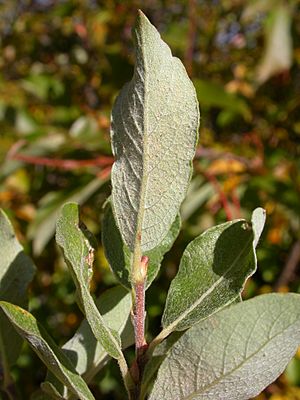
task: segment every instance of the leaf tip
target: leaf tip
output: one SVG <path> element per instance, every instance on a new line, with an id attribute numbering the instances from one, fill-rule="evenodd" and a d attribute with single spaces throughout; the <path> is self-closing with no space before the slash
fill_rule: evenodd
<path id="1" fill-rule="evenodd" d="M 253 211 L 251 219 L 252 224 L 254 233 L 254 246 L 256 247 L 265 225 L 266 219 L 266 210 L 261 207 L 258 207 Z"/>
<path id="2" fill-rule="evenodd" d="M 63 211 L 61 212 L 66 212 L 70 210 L 71 211 L 73 212 L 78 211 L 79 207 L 77 203 L 73 202 L 68 202 L 64 204 L 61 209 Z"/>
<path id="3" fill-rule="evenodd" d="M 72 220 L 77 221 L 75 222 L 79 223 L 79 206 L 77 203 L 73 202 L 67 202 L 61 207 L 60 211 L 59 216 L 56 222 L 57 229 L 56 234 L 59 226 L 67 220 L 71 221 Z"/>
<path id="4" fill-rule="evenodd" d="M 138 11 L 138 17 L 142 18 L 146 16 L 145 15 L 141 9 L 138 9 L 137 13 Z"/>
<path id="5" fill-rule="evenodd" d="M 258 246 L 257 245 L 265 225 L 266 217 L 266 210 L 260 207 L 258 207 L 253 211 L 251 220 L 253 228 L 254 234 L 254 247 Z"/>
<path id="6" fill-rule="evenodd" d="M 153 27 L 153 26 L 148 18 L 143 12 L 141 9 L 138 9 L 138 13 L 136 21 L 135 28 L 137 32 L 140 32 L 150 27 L 154 28 Z"/>

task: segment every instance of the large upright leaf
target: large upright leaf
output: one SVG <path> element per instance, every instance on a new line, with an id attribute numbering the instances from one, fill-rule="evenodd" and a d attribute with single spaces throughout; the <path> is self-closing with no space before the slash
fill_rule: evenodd
<path id="1" fill-rule="evenodd" d="M 106 203 L 102 224 L 102 240 L 106 256 L 108 260 L 112 270 L 117 278 L 123 285 L 129 289 L 131 289 L 131 281 L 130 277 L 131 267 L 132 253 L 123 241 L 115 221 L 110 202 Z M 147 270 L 147 278 L 146 289 L 149 287 L 159 272 L 160 267 L 164 254 L 169 251 L 179 233 L 181 224 L 179 215 L 177 215 L 167 234 L 160 243 L 160 244 L 153 249 L 146 252 L 143 254 L 149 257 L 149 264 Z"/>
<path id="2" fill-rule="evenodd" d="M 28 286 L 32 279 L 35 272 L 35 267 L 32 261 L 23 251 L 23 249 L 16 237 L 12 226 L 4 212 L 0 209 L 0 250 L 1 254 L 0 261 L 0 300 L 4 300 L 16 304 L 25 308 L 27 305 L 27 297 L 26 293 Z M 22 340 L 2 312 L 0 310 L 0 350 L 1 360 L 4 370 L 4 377 L 8 374 L 11 366 L 14 364 L 19 355 L 22 344 Z"/>
<path id="3" fill-rule="evenodd" d="M 112 171 L 112 199 L 117 222 L 124 241 L 131 251 L 140 243 L 142 253 L 157 246 L 166 235 L 176 216 L 180 205 L 185 195 L 191 174 L 191 161 L 194 156 L 199 119 L 198 105 L 194 88 L 180 60 L 173 57 L 169 48 L 161 39 L 159 33 L 141 11 L 134 31 L 136 55 L 136 65 L 132 80 L 124 86 L 115 103 L 112 114 L 112 127 L 111 132 L 113 152 L 116 158 Z"/>
<path id="4" fill-rule="evenodd" d="M 90 280 L 92 275 L 92 271 L 94 254 L 94 249 L 91 244 L 90 233 L 80 226 L 78 205 L 74 203 L 67 203 L 62 209 L 57 224 L 56 240 L 63 251 L 65 259 L 71 273 L 76 286 L 79 305 L 83 312 L 90 326 L 92 331 L 96 338 L 111 357 L 118 359 L 122 356 L 120 337 L 116 331 L 112 330 L 107 326 L 96 305 L 90 293 L 89 288 Z"/>
<path id="5" fill-rule="evenodd" d="M 235 300 L 242 291 L 245 281 L 256 270 L 256 258 L 254 245 L 257 241 L 262 229 L 259 215 L 265 212 L 261 209 L 257 209 L 254 214 L 256 218 L 253 218 L 252 224 L 248 224 L 245 220 L 236 220 L 219 225 L 209 229 L 189 244 L 182 257 L 177 275 L 172 282 L 168 294 L 162 321 L 165 335 L 175 330 L 183 330 L 214 313 Z"/>
<path id="6" fill-rule="evenodd" d="M 149 400 L 188 400 L 246 400 L 254 397 L 281 374 L 300 344 L 300 294 L 267 294 L 229 307 L 194 326 L 186 332 L 174 345 L 161 366 Z"/>
<path id="7" fill-rule="evenodd" d="M 94 398 L 83 379 L 77 374 L 71 362 L 68 358 L 53 341 L 46 331 L 36 320 L 30 313 L 15 305 L 2 301 L 1 300 L 0 306 L 14 326 L 18 333 L 30 344 L 33 349 L 45 364 L 55 375 L 63 383 L 75 394 L 82 400 L 94 400 Z"/>
<path id="8" fill-rule="evenodd" d="M 84 380 L 88 383 L 105 364 L 109 358 L 104 348 L 96 340 L 86 319 L 81 324 L 75 334 L 68 342 L 63 345 L 62 349 L 71 361 L 76 369 L 77 373 L 83 376 Z M 124 287 L 118 286 L 104 292 L 96 301 L 96 305 L 102 315 L 105 322 L 108 326 L 116 331 L 121 335 L 122 343 L 122 347 L 126 348 L 134 343 L 134 336 L 130 319 L 131 303 L 131 295 Z M 68 391 L 67 387 L 61 384 L 52 373 L 48 373 L 46 383 L 48 386 L 48 392 L 53 388 L 64 398 L 72 398 L 72 394 Z M 49 382 L 52 385 L 50 390 Z M 45 390 L 45 383 L 43 387 Z"/>

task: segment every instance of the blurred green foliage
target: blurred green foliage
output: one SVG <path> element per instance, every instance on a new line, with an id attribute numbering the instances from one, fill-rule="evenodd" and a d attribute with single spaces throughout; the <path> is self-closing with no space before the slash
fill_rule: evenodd
<path id="1" fill-rule="evenodd" d="M 195 0 L 183 1 L 161 0 L 131 1 L 69 0 L 12 0 L 0 2 L 0 205 L 10 216 L 27 253 L 33 256 L 38 269 L 30 294 L 30 309 L 48 328 L 60 345 L 74 333 L 82 317 L 74 302 L 74 287 L 53 240 L 57 212 L 64 202 L 74 200 L 82 204 L 82 218 L 99 240 L 92 290 L 97 294 L 115 283 L 104 256 L 100 241 L 102 205 L 110 193 L 109 173 L 112 161 L 109 136 L 110 112 L 115 96 L 132 74 L 134 58 L 131 35 L 137 8 L 141 8 L 157 27 L 176 55 L 182 59 L 195 85 L 201 106 L 201 123 L 200 140 L 194 164 L 195 175 L 182 210 L 184 226 L 172 252 L 167 255 L 158 280 L 148 291 L 147 304 L 150 336 L 158 331 L 167 289 L 176 271 L 181 254 L 187 243 L 207 227 L 231 218 L 248 217 L 255 207 L 261 206 L 267 209 L 267 225 L 258 252 L 259 270 L 245 288 L 244 297 L 275 290 L 300 292 L 299 265 L 300 251 L 300 3 L 296 0 Z M 44 377 L 45 369 L 32 352 L 26 346 L 13 372 L 24 399 L 28 399 Z M 257 398 L 277 400 L 300 399 L 300 353 L 292 362 L 284 375 Z M 124 390 L 118 386 L 118 370 L 113 364 L 108 370 L 101 372 L 93 388 L 95 395 L 104 399 L 124 399 Z"/>

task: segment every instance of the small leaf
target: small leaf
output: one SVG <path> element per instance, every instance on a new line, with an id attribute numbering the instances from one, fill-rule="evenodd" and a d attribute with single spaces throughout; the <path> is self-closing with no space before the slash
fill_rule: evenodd
<path id="1" fill-rule="evenodd" d="M 162 320 L 165 335 L 175 330 L 184 330 L 202 319 L 206 318 L 232 302 L 237 298 L 243 289 L 245 281 L 256 269 L 256 257 L 254 247 L 254 240 L 258 240 L 259 228 L 255 228 L 256 238 L 250 225 L 245 220 L 234 220 L 209 229 L 189 244 L 182 257 L 177 275 L 173 280 L 170 287 Z M 255 216 L 259 214 L 256 211 Z"/>
<path id="2" fill-rule="evenodd" d="M 276 7 L 272 6 L 269 19 L 265 31 L 265 45 L 264 54 L 257 69 L 257 80 L 260 85 L 273 76 L 282 72 L 288 71 L 291 68 L 293 60 L 293 48 L 291 28 L 292 16 L 292 7 L 288 4 L 283 3 L 285 2 L 280 2 Z"/>
<path id="3" fill-rule="evenodd" d="M 253 244 L 255 248 L 256 247 L 258 243 L 264 227 L 266 219 L 266 211 L 262 208 L 259 207 L 254 210 L 252 216 L 251 220 L 254 233 L 254 240 Z"/>
<path id="4" fill-rule="evenodd" d="M 56 221 L 58 217 L 61 207 L 68 202 L 77 202 L 81 205 L 95 193 L 106 181 L 106 179 L 95 178 L 81 186 L 81 185 L 71 192 L 60 191 L 47 193 L 47 195 L 43 197 L 39 204 L 36 217 L 30 225 L 29 230 L 29 235 L 33 242 L 33 250 L 35 255 L 38 255 L 42 252 L 46 245 L 53 236 L 55 232 Z"/>
<path id="5" fill-rule="evenodd" d="M 115 221 L 110 202 L 106 203 L 102 224 L 102 241 L 104 248 L 106 257 L 116 277 L 126 288 L 131 289 L 130 277 L 132 254 L 129 249 L 123 241 Z M 158 274 L 164 254 L 169 251 L 173 244 L 179 233 L 181 224 L 179 214 L 177 216 L 166 236 L 158 246 L 151 250 L 143 254 L 149 257 L 149 263 L 147 271 L 147 281 L 146 288 L 148 288 Z"/>
<path id="6" fill-rule="evenodd" d="M 15 328 L 18 333 L 26 340 L 48 368 L 54 373 L 56 377 L 68 387 L 75 394 L 82 400 L 94 400 L 94 398 L 83 379 L 77 374 L 71 362 L 53 341 L 46 331 L 36 320 L 30 313 L 15 305 L 1 301 L 0 306 Z"/>
<path id="7" fill-rule="evenodd" d="M 300 294 L 267 294 L 229 307 L 196 325 L 187 331 L 174 345 L 161 366 L 149 400 L 181 400 L 185 399 L 204 400 L 245 400 L 255 397 L 281 374 L 300 344 Z"/>
<path id="8" fill-rule="evenodd" d="M 105 364 L 110 359 L 105 350 L 95 338 L 88 324 L 87 320 L 84 320 L 73 337 L 62 347 L 62 351 L 67 355 L 76 369 L 77 373 L 83 376 L 84 379 L 88 384 L 96 374 Z M 126 348 L 134 343 L 134 336 L 131 321 L 129 317 L 131 309 L 131 294 L 122 287 L 118 286 L 108 290 L 101 295 L 96 301 L 96 305 L 108 327 L 115 330 L 121 335 L 122 343 L 122 347 Z M 64 398 L 68 398 L 72 395 L 68 391 L 55 377 L 52 373 L 48 373 L 46 382 L 48 385 L 42 388 L 48 392 L 52 389 L 52 393 L 57 392 Z"/>
<path id="9" fill-rule="evenodd" d="M 167 234 L 179 210 L 180 205 L 185 195 L 190 178 L 192 167 L 191 162 L 195 152 L 199 119 L 198 105 L 195 90 L 180 60 L 172 56 L 170 49 L 162 40 L 158 32 L 141 11 L 134 31 L 136 55 L 136 65 L 132 80 L 124 86 L 115 103 L 112 113 L 112 124 L 111 135 L 113 152 L 116 158 L 112 171 L 112 198 L 116 220 L 124 242 L 133 253 L 139 243 L 142 254 L 156 247 Z"/>
<path id="10" fill-rule="evenodd" d="M 12 226 L 4 212 L 0 208 L 0 241 L 1 247 L 0 270 L 0 300 L 8 301 L 23 307 L 27 307 L 27 296 L 26 292 L 35 272 L 35 267 L 32 261 L 24 252 L 22 247 L 16 237 Z M 9 375 L 10 368 L 16 361 L 20 352 L 22 344 L 22 340 L 5 317 L 1 310 L 0 315 L 0 351 L 2 362 L 4 369 L 4 376 Z"/>
<path id="11" fill-rule="evenodd" d="M 56 238 L 57 242 L 63 251 L 65 260 L 71 273 L 76 286 L 78 298 L 78 303 L 88 321 L 92 331 L 96 338 L 102 345 L 109 355 L 117 359 L 122 356 L 121 343 L 119 334 L 114 330 L 108 328 L 95 303 L 89 291 L 89 285 L 92 273 L 94 250 L 90 243 L 88 234 L 80 228 L 79 214 L 78 205 L 73 203 L 68 203 L 63 206 L 60 216 L 57 222 L 57 227 Z"/>
<path id="12" fill-rule="evenodd" d="M 205 182 L 204 178 L 197 174 L 190 183 L 186 197 L 181 207 L 180 214 L 182 221 L 185 221 L 192 216 L 194 212 L 195 212 L 206 202 L 215 194 L 215 190 L 210 182 Z"/>
<path id="13" fill-rule="evenodd" d="M 216 83 L 198 79 L 194 79 L 193 82 L 195 86 L 197 93 L 198 100 L 202 106 L 209 108 L 213 107 L 217 107 L 231 112 L 236 115 L 236 114 L 240 115 L 247 121 L 251 120 L 251 110 L 248 105 L 246 101 L 241 97 L 235 94 L 226 91 L 224 87 Z"/>

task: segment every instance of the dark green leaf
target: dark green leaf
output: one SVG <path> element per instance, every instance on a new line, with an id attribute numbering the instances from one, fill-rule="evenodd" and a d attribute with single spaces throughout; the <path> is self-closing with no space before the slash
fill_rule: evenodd
<path id="1" fill-rule="evenodd" d="M 237 95 L 232 93 L 227 92 L 224 87 L 216 83 L 206 81 L 198 79 L 194 79 L 193 82 L 195 86 L 199 102 L 204 106 L 211 107 L 216 107 L 230 111 L 236 114 L 242 115 L 245 120 L 248 121 L 251 119 L 251 111 L 245 100 Z"/>
<path id="2" fill-rule="evenodd" d="M 16 237 L 12 226 L 4 212 L 0 208 L 0 243 L 1 247 L 0 270 L 0 300 L 11 302 L 25 308 L 27 307 L 27 296 L 26 292 L 35 272 L 35 267 L 32 261 L 24 252 L 22 247 Z M 22 344 L 22 340 L 7 319 L 1 310 L 0 315 L 0 348 L 1 360 L 4 370 L 4 380 L 6 379 L 11 367 L 15 362 L 19 355 Z"/>
<path id="3" fill-rule="evenodd" d="M 225 223 L 209 229 L 188 245 L 182 257 L 177 275 L 172 282 L 169 290 L 162 322 L 165 335 L 175 330 L 184 330 L 202 319 L 206 318 L 232 302 L 237 298 L 243 289 L 245 281 L 256 269 L 256 263 L 255 246 L 262 229 L 259 217 L 263 210 L 259 209 L 253 214 L 257 217 L 253 220 L 254 229 L 244 220 L 238 220 Z"/>

